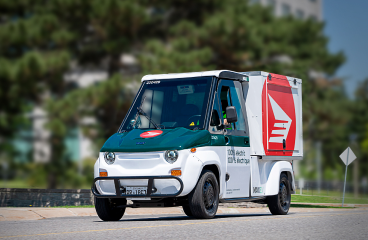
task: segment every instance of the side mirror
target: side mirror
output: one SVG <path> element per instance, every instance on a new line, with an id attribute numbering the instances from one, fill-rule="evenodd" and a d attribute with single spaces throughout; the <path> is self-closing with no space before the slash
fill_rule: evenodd
<path id="1" fill-rule="evenodd" d="M 237 122 L 237 114 L 235 106 L 230 106 L 226 107 L 226 118 L 228 123 L 232 123 Z"/>
<path id="2" fill-rule="evenodd" d="M 218 110 L 213 110 L 212 112 L 211 123 L 210 121 L 210 126 L 219 126 L 220 124 L 220 120 L 219 115 L 217 111 Z"/>

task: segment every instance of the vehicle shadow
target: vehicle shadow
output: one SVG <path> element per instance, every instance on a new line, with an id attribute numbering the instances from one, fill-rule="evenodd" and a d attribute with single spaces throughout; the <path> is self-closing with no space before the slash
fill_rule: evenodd
<path id="1" fill-rule="evenodd" d="M 125 216 L 119 221 L 121 222 L 125 222 L 123 221 L 129 222 L 133 222 L 148 221 L 146 222 L 155 221 L 194 221 L 201 221 L 205 220 L 210 221 L 216 219 L 236 218 L 245 217 L 250 218 L 254 217 L 269 216 L 273 216 L 272 214 L 268 213 L 263 213 L 261 214 L 220 214 L 216 215 L 213 219 L 197 219 L 193 217 L 189 217 L 184 215 L 183 216 L 179 215 L 170 216 L 164 215 L 156 215 L 156 217 L 147 217 L 147 215 L 141 215 L 141 218 L 134 216 L 131 215 Z M 102 221 L 93 221 L 96 222 L 104 222 Z"/>

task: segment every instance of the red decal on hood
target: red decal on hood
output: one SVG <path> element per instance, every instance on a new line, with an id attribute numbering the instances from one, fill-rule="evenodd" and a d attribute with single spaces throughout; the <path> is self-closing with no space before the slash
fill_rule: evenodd
<path id="1" fill-rule="evenodd" d="M 141 138 L 150 138 L 155 137 L 162 134 L 164 132 L 160 130 L 151 130 L 153 131 L 148 131 L 141 134 L 140 135 Z"/>

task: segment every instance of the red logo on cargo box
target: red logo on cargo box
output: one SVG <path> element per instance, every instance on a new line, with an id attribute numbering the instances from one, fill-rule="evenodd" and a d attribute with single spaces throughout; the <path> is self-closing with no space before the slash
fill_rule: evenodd
<path id="1" fill-rule="evenodd" d="M 295 147 L 296 129 L 296 121 L 294 100 L 289 82 L 285 76 L 275 74 L 271 74 L 271 78 L 268 77 L 264 85 L 262 92 L 262 111 L 263 115 L 262 119 L 263 137 L 263 144 L 266 155 L 274 155 L 291 156 Z"/>
<path id="2" fill-rule="evenodd" d="M 151 130 L 153 131 L 148 131 L 141 134 L 140 135 L 141 138 L 150 138 L 155 137 L 162 134 L 164 132 L 160 130 Z"/>

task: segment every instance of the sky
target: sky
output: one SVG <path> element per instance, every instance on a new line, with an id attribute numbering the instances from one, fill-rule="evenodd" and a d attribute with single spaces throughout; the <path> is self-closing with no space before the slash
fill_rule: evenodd
<path id="1" fill-rule="evenodd" d="M 325 35 L 330 39 L 328 46 L 329 50 L 334 53 L 342 50 L 347 58 L 345 63 L 340 67 L 336 73 L 336 76 L 345 79 L 345 90 L 349 97 L 354 98 L 354 93 L 359 83 L 368 77 L 368 0 L 323 0 L 323 17 L 326 25 L 324 31 Z"/>

